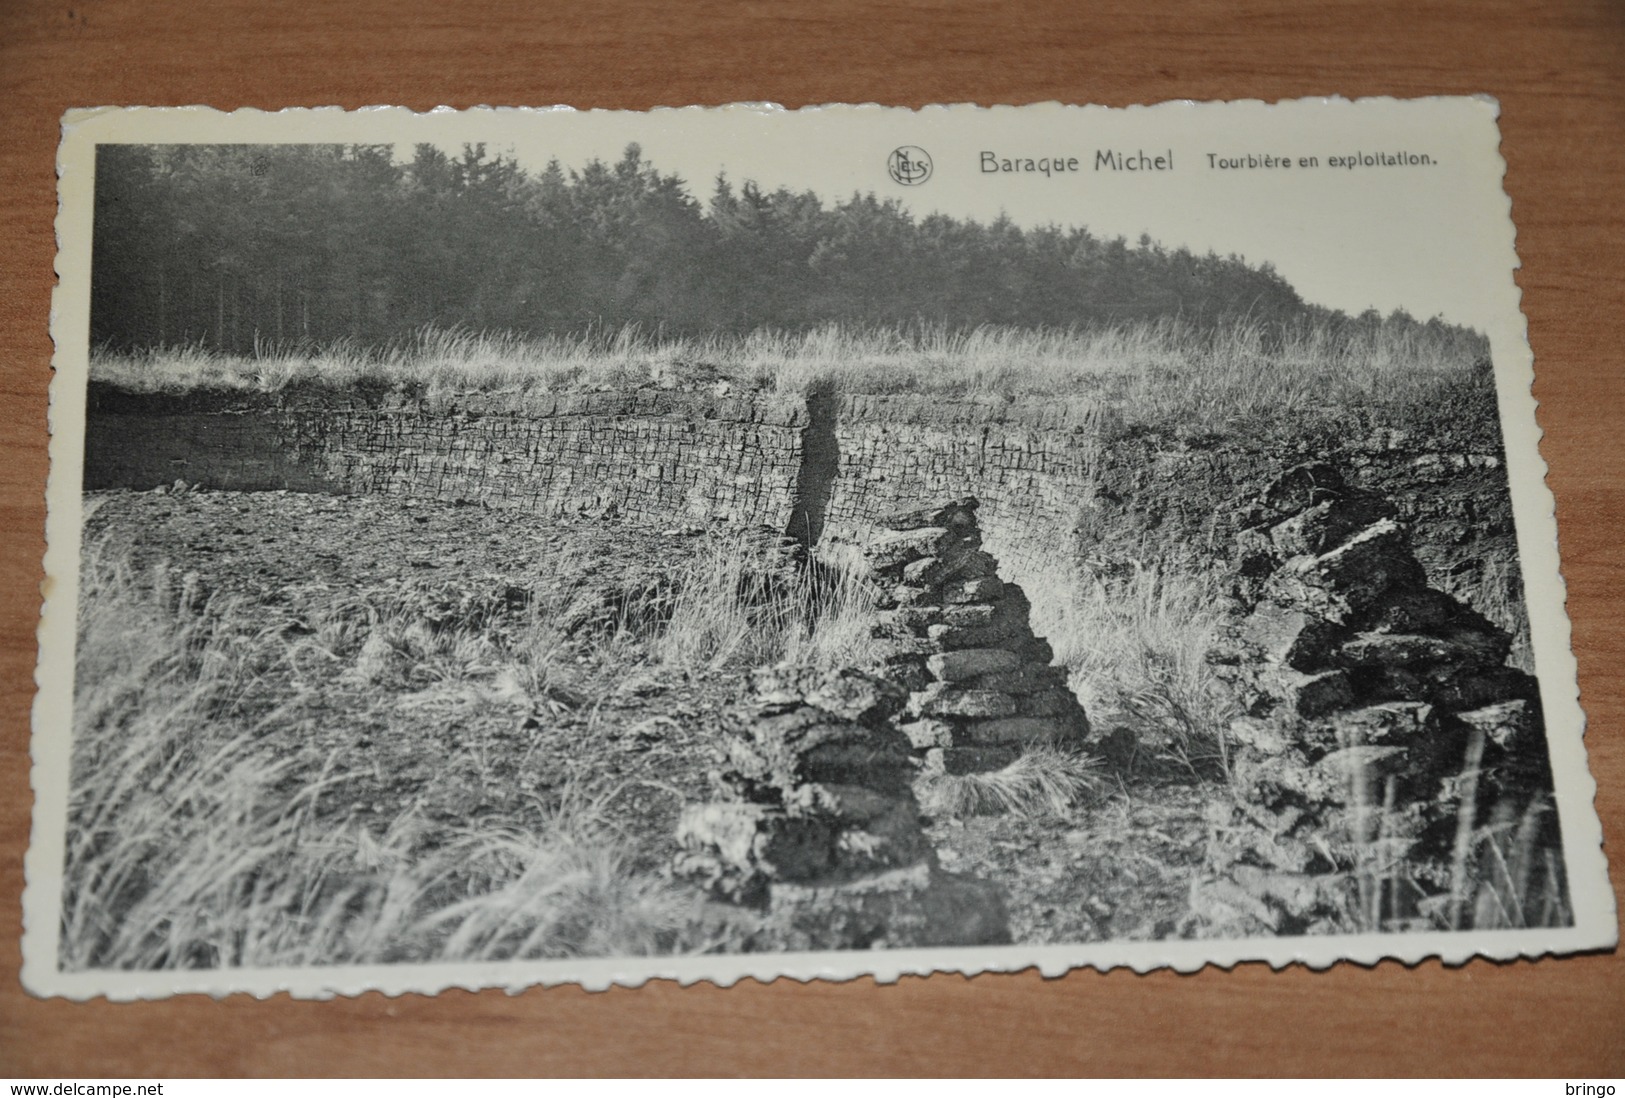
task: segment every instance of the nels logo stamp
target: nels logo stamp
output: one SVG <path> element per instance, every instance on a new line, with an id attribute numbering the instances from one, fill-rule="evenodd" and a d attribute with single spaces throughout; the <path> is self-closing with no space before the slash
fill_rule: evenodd
<path id="1" fill-rule="evenodd" d="M 906 145 L 894 149 L 888 157 L 887 166 L 890 177 L 897 183 L 907 186 L 919 185 L 927 181 L 933 173 L 933 163 L 929 154 L 921 147 Z"/>

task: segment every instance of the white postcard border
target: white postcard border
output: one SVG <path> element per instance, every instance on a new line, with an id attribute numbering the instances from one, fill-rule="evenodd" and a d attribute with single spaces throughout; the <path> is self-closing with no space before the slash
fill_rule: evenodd
<path id="1" fill-rule="evenodd" d="M 1493 100 L 1481 97 L 1403 101 L 1387 99 L 1220 103 L 1173 102 L 1123 110 L 1046 103 L 1020 108 L 829 106 L 789 112 L 769 104 L 660 109 L 651 116 L 564 108 L 410 111 L 398 108 L 215 111 L 208 108 L 102 108 L 67 112 L 58 159 L 60 195 L 51 331 L 56 346 L 51 387 L 46 572 L 32 738 L 33 833 L 25 864 L 23 983 L 34 995 L 130 1000 L 189 993 L 329 997 L 375 990 L 390 994 L 575 983 L 592 990 L 659 979 L 729 985 L 741 979 L 845 980 L 868 976 L 882 982 L 934 972 L 1005 972 L 1033 969 L 1054 977 L 1076 967 L 1195 970 L 1250 962 L 1323 968 L 1342 961 L 1369 965 L 1390 958 L 1410 965 L 1431 957 L 1456 965 L 1478 956 L 1501 960 L 1613 948 L 1619 927 L 1586 755 L 1551 491 L 1546 483 L 1532 392 L 1533 361 L 1513 273 L 1518 265 Z M 1114 941 L 1088 945 L 618 958 L 543 962 L 65 973 L 56 968 L 69 769 L 88 348 L 90 245 L 94 149 L 97 141 L 362 141 L 430 139 L 451 124 L 457 140 L 498 140 L 504 126 L 635 118 L 709 135 L 721 119 L 759 128 L 789 116 L 810 116 L 831 127 L 865 124 L 904 131 L 906 121 L 928 119 L 937 124 L 996 111 L 1002 125 L 1041 128 L 1065 119 L 1260 116 L 1316 111 L 1372 113 L 1412 123 L 1420 112 L 1452 119 L 1472 141 L 1506 213 L 1493 248 L 1502 270 L 1489 327 L 1517 534 L 1550 746 L 1575 924 L 1572 928 L 1229 940 Z"/>

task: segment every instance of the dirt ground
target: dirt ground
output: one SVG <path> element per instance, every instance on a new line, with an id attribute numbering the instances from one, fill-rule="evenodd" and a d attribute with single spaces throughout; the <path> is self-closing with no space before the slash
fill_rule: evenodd
<path id="1" fill-rule="evenodd" d="M 382 827 L 409 809 L 422 819 L 426 836 L 486 819 L 520 827 L 539 818 L 569 783 L 585 780 L 607 798 L 646 866 L 665 866 L 676 852 L 673 827 L 683 801 L 705 799 L 721 736 L 747 692 L 747 666 L 682 669 L 656 658 L 644 642 L 610 637 L 632 593 L 668 588 L 686 564 L 737 534 L 639 529 L 612 521 L 551 518 L 473 506 L 374 497 L 195 491 L 87 494 L 86 559 L 116 559 L 139 576 L 155 569 L 193 576 L 191 588 L 247 610 L 266 629 L 311 641 L 257 682 L 267 735 L 322 748 L 335 773 L 348 774 L 332 810 Z M 1102 770 L 1099 791 L 1064 817 L 978 817 L 927 821 L 944 868 L 993 880 L 1005 889 L 1015 940 L 1033 944 L 1164 937 L 1188 934 L 1189 892 L 1206 836 L 1202 810 L 1214 787 L 1165 777 L 1126 780 Z M 370 616 L 417 617 L 432 635 L 462 637 L 412 665 L 358 676 L 354 640 L 340 660 L 326 639 L 335 612 L 357 619 L 360 636 Z M 574 629 L 555 629 L 559 648 L 546 654 L 544 680 L 505 692 L 486 647 L 521 644 L 546 588 L 570 587 Z"/>

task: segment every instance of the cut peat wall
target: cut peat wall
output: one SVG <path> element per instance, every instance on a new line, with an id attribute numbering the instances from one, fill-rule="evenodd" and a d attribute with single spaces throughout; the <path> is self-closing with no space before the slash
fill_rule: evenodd
<path id="1" fill-rule="evenodd" d="M 178 480 L 217 489 L 268 489 L 397 495 L 528 509 L 539 513 L 615 515 L 634 521 L 781 525 L 795 501 L 805 409 L 795 402 L 762 402 L 650 391 L 527 397 L 523 408 L 481 396 L 436 406 L 408 401 L 325 395 L 137 396 L 92 388 L 85 472 L 86 488 L 151 488 Z"/>
<path id="2" fill-rule="evenodd" d="M 148 489 L 180 480 L 210 488 L 402 495 L 562 514 L 614 515 L 644 523 L 765 524 L 815 541 L 820 533 L 857 536 L 879 516 L 921 500 L 976 496 L 987 545 L 1019 575 L 1073 553 L 1109 566 L 1143 560 L 1228 558 L 1234 539 L 1233 523 L 1257 485 L 1302 459 L 1323 458 L 1345 467 L 1353 481 L 1392 497 L 1430 574 L 1439 575 L 1467 558 L 1511 560 L 1514 542 L 1502 456 L 1467 438 L 1410 438 L 1394 430 L 1343 440 L 1331 452 L 1315 441 L 1202 445 L 1126 429 L 1091 401 L 846 395 L 820 389 L 805 400 L 775 396 L 726 397 L 656 390 L 514 397 L 476 395 L 433 404 L 387 395 L 331 393 L 136 395 L 93 384 L 90 392 L 85 487 Z"/>
<path id="3" fill-rule="evenodd" d="M 1091 559 L 1108 568 L 1138 561 L 1215 562 L 1230 559 L 1239 519 L 1256 488 L 1291 464 L 1326 459 L 1346 469 L 1352 481 L 1392 498 L 1424 564 L 1440 576 L 1465 559 L 1514 559 L 1515 546 L 1503 455 L 1466 433 L 1418 438 L 1396 430 L 1378 430 L 1329 445 L 1322 438 L 1185 442 L 1125 427 L 1097 403 L 1078 399 L 937 399 L 912 396 L 842 397 L 837 430 L 840 466 L 827 512 L 832 531 L 865 526 L 879 516 L 923 499 L 975 496 L 987 545 L 1020 576 L 1052 563 L 1061 552 Z"/>

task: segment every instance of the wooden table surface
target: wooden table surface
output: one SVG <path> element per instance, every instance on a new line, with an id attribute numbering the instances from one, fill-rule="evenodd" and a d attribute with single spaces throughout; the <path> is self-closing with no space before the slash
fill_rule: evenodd
<path id="1" fill-rule="evenodd" d="M 0 569 L 0 1076 L 370 1074 L 1528 1074 L 1576 1078 L 1625 1075 L 1625 961 L 1618 953 L 1509 964 L 1340 966 L 1322 973 L 1247 965 L 1192 975 L 1077 972 L 1053 981 L 1030 974 L 831 984 L 680 988 L 667 984 L 590 995 L 574 989 L 309 1002 L 192 997 L 128 1005 L 33 1000 L 18 984 L 22 859 L 29 833 L 28 726 L 42 557 L 55 149 L 64 108 L 110 104 L 246 106 L 552 104 L 628 108 L 765 99 L 793 106 L 833 101 L 1018 103 L 1051 99 L 1121 105 L 1159 100 L 1491 93 L 1499 102 L 1545 439 L 1601 816 L 1614 857 L 1625 842 L 1625 657 L 1625 370 L 1625 5 L 1616 0 L 1560 0 L 1542 5 L 1476 0 L 1176 2 L 893 0 L 888 4 L 731 2 L 407 2 L 0 0 Z"/>

